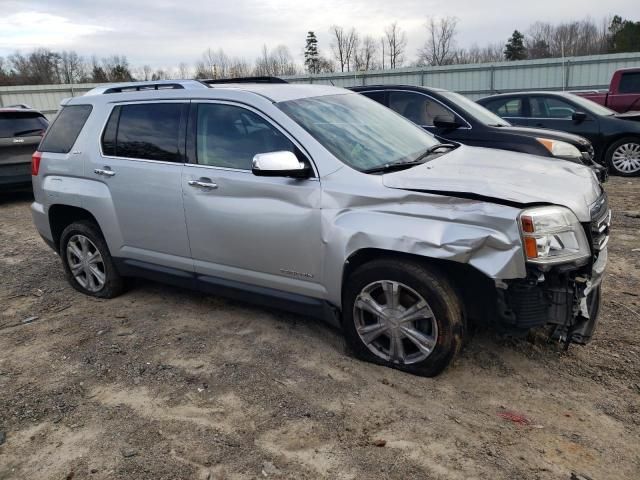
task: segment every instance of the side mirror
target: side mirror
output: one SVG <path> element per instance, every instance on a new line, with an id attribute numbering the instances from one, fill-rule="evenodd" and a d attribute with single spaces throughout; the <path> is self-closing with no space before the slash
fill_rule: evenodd
<path id="1" fill-rule="evenodd" d="M 572 120 L 577 123 L 580 123 L 587 119 L 587 114 L 581 111 L 577 111 L 572 114 Z"/>
<path id="2" fill-rule="evenodd" d="M 459 124 L 454 117 L 442 116 L 436 116 L 433 121 L 433 124 L 436 128 L 446 130 L 454 130 L 462 126 Z"/>
<path id="3" fill-rule="evenodd" d="M 252 166 L 252 173 L 257 176 L 281 177 L 308 178 L 311 172 L 309 166 L 297 158 L 295 154 L 289 151 L 276 151 L 265 153 L 257 154 L 253 157 Z"/>

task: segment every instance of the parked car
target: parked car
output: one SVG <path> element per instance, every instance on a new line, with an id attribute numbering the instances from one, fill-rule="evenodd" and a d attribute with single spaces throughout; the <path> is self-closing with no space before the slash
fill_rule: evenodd
<path id="1" fill-rule="evenodd" d="M 612 76 L 608 90 L 577 91 L 572 93 L 581 96 L 613 110 L 622 113 L 630 111 L 640 110 L 640 68 L 628 68 L 617 70 Z"/>
<path id="2" fill-rule="evenodd" d="M 463 95 L 442 89 L 403 85 L 372 85 L 349 88 L 392 109 L 433 134 L 442 141 L 454 141 L 474 146 L 494 148 L 568 160 L 590 166 L 598 173 L 601 181 L 605 181 L 607 174 L 605 169 L 593 161 L 593 149 L 590 142 L 582 137 L 558 131 L 553 131 L 524 127 L 516 127 Z"/>
<path id="3" fill-rule="evenodd" d="M 613 173 L 625 176 L 635 176 L 640 174 L 640 111 L 637 115 L 627 114 L 620 114 L 591 101 L 570 93 L 552 92 L 518 92 L 491 96 L 478 100 L 478 103 L 512 123 L 518 125 L 553 129 L 580 135 L 591 141 L 595 151 L 595 160 L 608 166 Z"/>
<path id="4" fill-rule="evenodd" d="M 606 195 L 592 170 L 581 165 L 511 152 L 445 144 L 401 116 L 363 96 L 339 88 L 316 85 L 260 84 L 208 85 L 195 81 L 108 85 L 66 102 L 33 157 L 33 220 L 43 239 L 59 254 L 70 285 L 88 295 L 109 299 L 123 292 L 127 275 L 144 277 L 320 317 L 340 327 L 357 357 L 422 375 L 435 375 L 448 365 L 463 345 L 468 321 L 487 321 L 516 334 L 551 323 L 556 339 L 583 344 L 591 338 L 598 316 L 610 217 Z"/>
<path id="5" fill-rule="evenodd" d="M 32 154 L 36 149 L 48 125 L 46 118 L 43 114 L 24 105 L 0 108 L 0 188 L 11 188 L 31 185 L 30 163 Z"/>

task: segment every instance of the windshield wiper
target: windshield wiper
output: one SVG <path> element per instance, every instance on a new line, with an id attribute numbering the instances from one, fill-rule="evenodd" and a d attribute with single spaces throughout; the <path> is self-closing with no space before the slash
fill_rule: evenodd
<path id="1" fill-rule="evenodd" d="M 448 143 L 441 143 L 430 147 L 424 152 L 414 159 L 410 161 L 400 161 L 388 163 L 380 166 L 364 170 L 361 171 L 364 173 L 377 173 L 384 172 L 384 173 L 408 168 L 425 163 L 424 159 L 429 156 L 444 148 L 449 149 L 457 148 L 459 145 Z"/>
<path id="2" fill-rule="evenodd" d="M 458 145 L 451 143 L 441 143 L 430 147 L 423 153 L 413 160 L 413 162 L 418 162 L 442 149 L 446 149 L 449 150 L 454 149 L 458 147 Z"/>

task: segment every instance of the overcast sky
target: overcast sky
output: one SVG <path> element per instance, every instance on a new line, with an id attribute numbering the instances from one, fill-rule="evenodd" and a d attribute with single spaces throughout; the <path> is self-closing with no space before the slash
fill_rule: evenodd
<path id="1" fill-rule="evenodd" d="M 274 0 L 179 1 L 175 0 L 0 0 L 0 56 L 41 47 L 58 50 L 73 49 L 84 55 L 95 54 L 100 57 L 112 54 L 125 54 L 133 66 L 149 64 L 156 68 L 165 68 L 183 62 L 192 65 L 207 47 L 224 49 L 229 55 L 243 57 L 252 62 L 264 44 L 270 47 L 285 43 L 300 64 L 307 30 L 315 31 L 319 39 L 320 50 L 328 55 L 330 51 L 329 27 L 333 24 L 354 27 L 362 34 L 380 38 L 386 25 L 395 20 L 408 35 L 407 60 L 413 60 L 425 37 L 424 24 L 427 16 L 455 16 L 459 18 L 457 44 L 465 48 L 475 43 L 504 42 L 515 28 L 524 30 L 536 20 L 555 22 L 590 17 L 597 20 L 616 14 L 640 21 L 639 0 L 481 0 L 320 0 L 316 1 Z"/>

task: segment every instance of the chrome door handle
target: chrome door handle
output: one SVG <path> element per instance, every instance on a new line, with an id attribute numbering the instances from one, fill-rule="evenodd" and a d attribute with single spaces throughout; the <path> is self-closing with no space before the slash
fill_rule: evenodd
<path id="1" fill-rule="evenodd" d="M 197 180 L 189 180 L 188 183 L 190 186 L 204 188 L 211 189 L 215 189 L 219 186 L 216 183 L 208 181 L 209 182 Z"/>
<path id="2" fill-rule="evenodd" d="M 114 176 L 117 173 L 113 171 L 108 167 L 103 168 L 105 169 L 94 169 L 94 173 L 100 175 L 102 175 L 110 177 Z"/>

